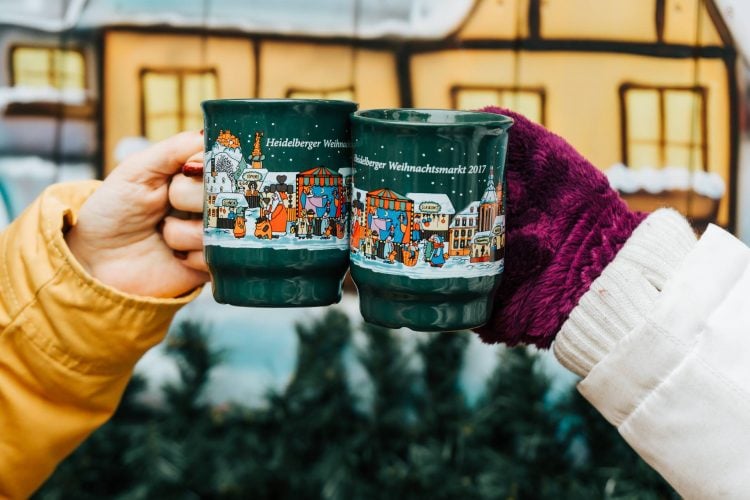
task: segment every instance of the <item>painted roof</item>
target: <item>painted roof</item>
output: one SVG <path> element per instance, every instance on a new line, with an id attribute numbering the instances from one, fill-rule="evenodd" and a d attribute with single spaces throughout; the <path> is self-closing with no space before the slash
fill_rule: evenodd
<path id="1" fill-rule="evenodd" d="M 420 209 L 420 204 L 427 202 L 434 202 L 440 204 L 440 211 L 437 213 L 448 214 L 455 214 L 455 209 L 451 201 L 446 194 L 424 193 L 407 193 L 406 196 L 414 201 L 414 213 L 423 213 Z"/>
<path id="2" fill-rule="evenodd" d="M 230 29 L 255 33 L 297 34 L 323 37 L 340 36 L 363 38 L 392 37 L 414 39 L 441 39 L 455 30 L 468 16 L 477 0 L 360 0 L 360 10 L 356 27 L 354 22 L 355 2 L 348 0 L 227 0 L 220 2 L 213 0 L 53 0 L 0 0 L 0 24 L 24 26 L 51 32 L 58 32 L 77 27 L 90 28 L 115 25 L 168 26 L 191 28 Z M 750 3 L 746 0 L 713 0 L 740 51 L 746 55 L 750 54 Z"/>
<path id="3" fill-rule="evenodd" d="M 299 172 L 299 176 L 328 176 L 337 177 L 341 175 L 339 172 L 335 172 L 332 170 L 324 166 L 320 166 L 305 171 Z"/>
<path id="4" fill-rule="evenodd" d="M 478 238 L 484 238 L 482 237 L 491 238 L 493 234 L 489 231 L 484 231 L 482 232 L 477 232 L 472 236 L 471 243 L 475 243 Z"/>
<path id="5" fill-rule="evenodd" d="M 247 207 L 249 206 L 246 199 L 242 194 L 236 193 L 229 193 L 225 192 L 217 195 L 214 205 L 218 206 L 222 205 L 223 201 L 228 200 L 233 200 L 237 201 L 239 207 Z"/>
<path id="6" fill-rule="evenodd" d="M 457 215 L 468 216 L 470 216 L 477 215 L 480 202 L 478 201 L 473 201 L 458 213 Z"/>
<path id="7" fill-rule="evenodd" d="M 383 189 L 374 190 L 367 193 L 368 196 L 370 196 L 387 199 L 395 199 L 399 200 L 412 201 L 404 196 L 391 190 L 383 188 Z"/>
<path id="8" fill-rule="evenodd" d="M 355 23 L 356 2 L 349 0 L 226 0 L 214 0 L 26 0 L 3 2 L 0 11 L 0 23 L 32 27 L 47 31 L 62 31 L 73 27 L 90 28 L 115 25 L 167 25 L 177 27 L 228 29 L 257 33 L 297 34 L 326 37 L 337 36 L 353 36 L 359 38 L 399 37 L 414 39 L 440 39 L 456 29 L 471 10 L 475 0 L 359 0 L 359 14 Z"/>
<path id="9" fill-rule="evenodd" d="M 278 184 L 278 176 L 286 176 L 284 183 L 288 185 L 291 185 L 296 182 L 296 177 L 299 172 L 293 171 L 281 171 L 277 172 L 268 172 L 264 178 L 261 187 L 267 186 L 271 184 Z"/>
<path id="10" fill-rule="evenodd" d="M 83 9 L 87 0 L 26 0 L 24 1 L 10 1 L 0 2 L 0 23 L 34 28 L 45 31 L 56 32 L 72 28 L 78 23 Z"/>

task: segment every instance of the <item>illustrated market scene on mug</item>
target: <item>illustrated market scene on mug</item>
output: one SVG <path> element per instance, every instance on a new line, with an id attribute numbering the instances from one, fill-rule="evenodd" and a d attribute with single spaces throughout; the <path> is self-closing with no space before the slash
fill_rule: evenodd
<path id="1" fill-rule="evenodd" d="M 0 498 L 447 499 L 744 499 L 750 495 L 750 2 L 738 0 L 11 0 L 0 2 Z"/>

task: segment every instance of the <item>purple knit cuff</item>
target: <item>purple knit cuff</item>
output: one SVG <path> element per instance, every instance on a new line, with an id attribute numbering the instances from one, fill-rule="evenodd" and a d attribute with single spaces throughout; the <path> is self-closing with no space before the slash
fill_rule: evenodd
<path id="1" fill-rule="evenodd" d="M 599 198 L 590 198 L 590 205 L 580 211 L 578 220 L 559 248 L 555 249 L 539 249 L 538 229 L 534 227 L 521 228 L 518 232 L 508 231 L 505 267 L 522 266 L 528 262 L 528 252 L 553 251 L 555 255 L 543 271 L 533 280 L 518 284 L 517 288 L 501 285 L 495 300 L 496 309 L 491 322 L 477 330 L 483 340 L 489 343 L 503 342 L 508 345 L 531 344 L 544 348 L 549 347 L 566 319 L 593 282 L 613 259 L 637 226 L 642 222 L 647 214 L 631 212 L 615 191 L 609 191 Z"/>
<path id="2" fill-rule="evenodd" d="M 496 296 L 493 316 L 489 323 L 478 330 L 485 341 L 505 343 L 511 345 L 522 343 L 548 347 L 565 320 L 591 284 L 612 260 L 645 215 L 631 212 L 603 174 L 561 137 L 516 113 L 498 108 L 484 108 L 486 112 L 502 113 L 511 116 L 515 122 L 510 130 L 506 164 L 507 195 L 506 202 L 506 254 L 503 281 Z"/>

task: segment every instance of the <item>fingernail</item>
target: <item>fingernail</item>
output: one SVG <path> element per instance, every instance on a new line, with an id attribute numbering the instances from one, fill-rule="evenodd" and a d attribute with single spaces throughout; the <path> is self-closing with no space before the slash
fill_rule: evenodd
<path id="1" fill-rule="evenodd" d="M 182 172 L 185 176 L 190 177 L 197 177 L 203 175 L 203 164 L 196 162 L 191 162 L 184 164 L 182 168 Z"/>
<path id="2" fill-rule="evenodd" d="M 204 135 L 204 129 L 201 129 L 200 131 L 200 135 Z"/>
<path id="3" fill-rule="evenodd" d="M 188 255 L 188 253 L 184 251 L 179 251 L 175 250 L 174 249 L 173 254 L 177 259 L 182 260 L 186 260 Z"/>

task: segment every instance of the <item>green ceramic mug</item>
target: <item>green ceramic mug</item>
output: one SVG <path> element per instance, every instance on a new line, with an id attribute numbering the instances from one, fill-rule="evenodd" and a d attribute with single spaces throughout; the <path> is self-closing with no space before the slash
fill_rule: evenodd
<path id="1" fill-rule="evenodd" d="M 505 223 L 503 195 L 507 132 L 513 121 L 509 117 L 487 113 L 443 110 L 377 109 L 356 112 L 352 119 L 355 173 L 353 182 L 350 249 L 351 273 L 360 295 L 360 309 L 365 321 L 389 327 L 404 327 L 424 331 L 455 330 L 480 326 L 490 319 L 493 295 L 500 282 L 504 264 Z"/>
<path id="2" fill-rule="evenodd" d="M 211 273 L 214 297 L 218 302 L 246 306 L 271 307 L 321 306 L 339 302 L 341 295 L 341 284 L 348 265 L 348 217 L 352 170 L 350 115 L 358 108 L 355 103 L 345 101 L 277 99 L 208 100 L 202 103 L 205 124 L 204 189 L 204 242 L 205 256 Z"/>

